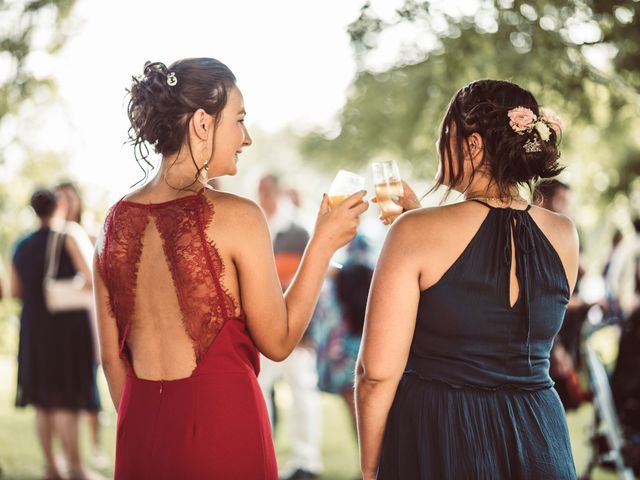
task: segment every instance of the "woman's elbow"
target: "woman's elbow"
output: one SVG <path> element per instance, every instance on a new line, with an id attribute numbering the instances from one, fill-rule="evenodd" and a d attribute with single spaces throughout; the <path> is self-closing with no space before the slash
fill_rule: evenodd
<path id="1" fill-rule="evenodd" d="M 288 358 L 297 345 L 292 338 L 282 334 L 278 334 L 274 332 L 272 335 L 267 338 L 260 338 L 255 340 L 256 345 L 261 354 L 274 362 L 280 362 Z"/>
<path id="2" fill-rule="evenodd" d="M 269 359 L 275 362 L 281 362 L 285 360 L 291 353 L 293 349 L 279 348 L 268 348 L 260 351 L 262 354 Z"/>
<path id="3" fill-rule="evenodd" d="M 356 365 L 355 378 L 357 384 L 364 384 L 373 386 L 381 384 L 385 384 L 393 381 L 396 376 L 389 372 L 369 367 L 368 369 L 360 360 Z"/>

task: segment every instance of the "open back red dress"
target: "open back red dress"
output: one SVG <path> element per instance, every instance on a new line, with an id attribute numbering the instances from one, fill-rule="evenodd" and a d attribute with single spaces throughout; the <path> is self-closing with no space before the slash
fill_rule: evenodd
<path id="1" fill-rule="evenodd" d="M 105 223 L 105 241 L 98 258 L 98 267 L 109 293 L 111 309 L 117 322 L 121 355 L 129 366 L 118 413 L 115 479 L 235 479 L 277 479 L 277 467 L 265 403 L 256 379 L 259 369 L 259 352 L 247 332 L 242 310 L 221 283 L 224 267 L 214 243 L 207 237 L 206 230 L 214 215 L 213 205 L 201 189 L 197 194 L 158 204 L 143 204 L 122 200 L 112 207 Z M 175 322 L 180 322 L 193 344 L 196 367 L 188 378 L 173 380 L 146 380 L 137 377 L 133 367 L 136 352 L 129 348 L 127 340 L 131 328 L 152 321 L 142 305 L 166 295 L 174 295 L 176 300 Z M 166 262 L 166 279 L 156 275 L 151 285 L 139 272 L 155 262 Z"/>

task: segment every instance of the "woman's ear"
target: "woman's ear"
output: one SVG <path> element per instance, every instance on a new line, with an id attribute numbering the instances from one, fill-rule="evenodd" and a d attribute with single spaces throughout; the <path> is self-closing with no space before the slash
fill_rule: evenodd
<path id="1" fill-rule="evenodd" d="M 206 141 L 211 132 L 213 122 L 212 121 L 212 116 L 205 112 L 203 109 L 199 108 L 194 113 L 191 119 L 190 124 L 191 122 L 190 128 L 191 130 L 199 140 Z"/>
<path id="2" fill-rule="evenodd" d="M 467 143 L 469 151 L 469 156 L 472 162 L 477 164 L 482 163 L 484 156 L 484 144 L 483 139 L 479 133 L 473 132 L 467 139 Z"/>

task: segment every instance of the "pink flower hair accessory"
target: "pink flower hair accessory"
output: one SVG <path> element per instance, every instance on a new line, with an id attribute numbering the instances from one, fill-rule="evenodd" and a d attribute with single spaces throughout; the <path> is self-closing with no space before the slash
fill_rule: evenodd
<path id="1" fill-rule="evenodd" d="M 524 132 L 529 131 L 534 127 L 537 117 L 531 109 L 520 106 L 509 110 L 507 114 L 509 118 L 509 124 L 514 131 L 520 134 L 524 134 Z"/>

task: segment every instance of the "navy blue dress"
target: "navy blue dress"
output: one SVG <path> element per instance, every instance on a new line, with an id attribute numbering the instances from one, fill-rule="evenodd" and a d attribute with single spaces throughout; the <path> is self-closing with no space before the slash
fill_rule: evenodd
<path id="1" fill-rule="evenodd" d="M 52 314 L 46 308 L 42 286 L 45 269 L 45 257 L 49 228 L 43 228 L 28 235 L 17 243 L 14 251 L 13 262 L 21 281 L 22 295 L 18 360 L 18 378 L 16 405 L 21 407 L 30 404 L 43 409 L 85 410 L 96 411 L 100 407 L 94 368 L 95 359 L 93 338 L 88 312 L 84 310 Z M 58 274 L 58 278 L 68 278 L 77 274 L 71 259 L 64 247 L 61 252 Z"/>
<path id="2" fill-rule="evenodd" d="M 549 357 L 553 339 L 561 326 L 570 295 L 570 288 L 559 255 L 526 210 L 493 207 L 479 201 L 489 208 L 486 219 L 461 255 L 437 283 L 421 292 L 415 330 L 407 365 L 388 416 L 377 479 L 422 479 L 453 480 L 474 479 L 575 479 L 576 475 L 564 411 L 549 375 Z M 514 306 L 510 306 L 509 289 L 512 254 L 511 233 L 515 244 L 516 272 L 520 294 Z"/>

